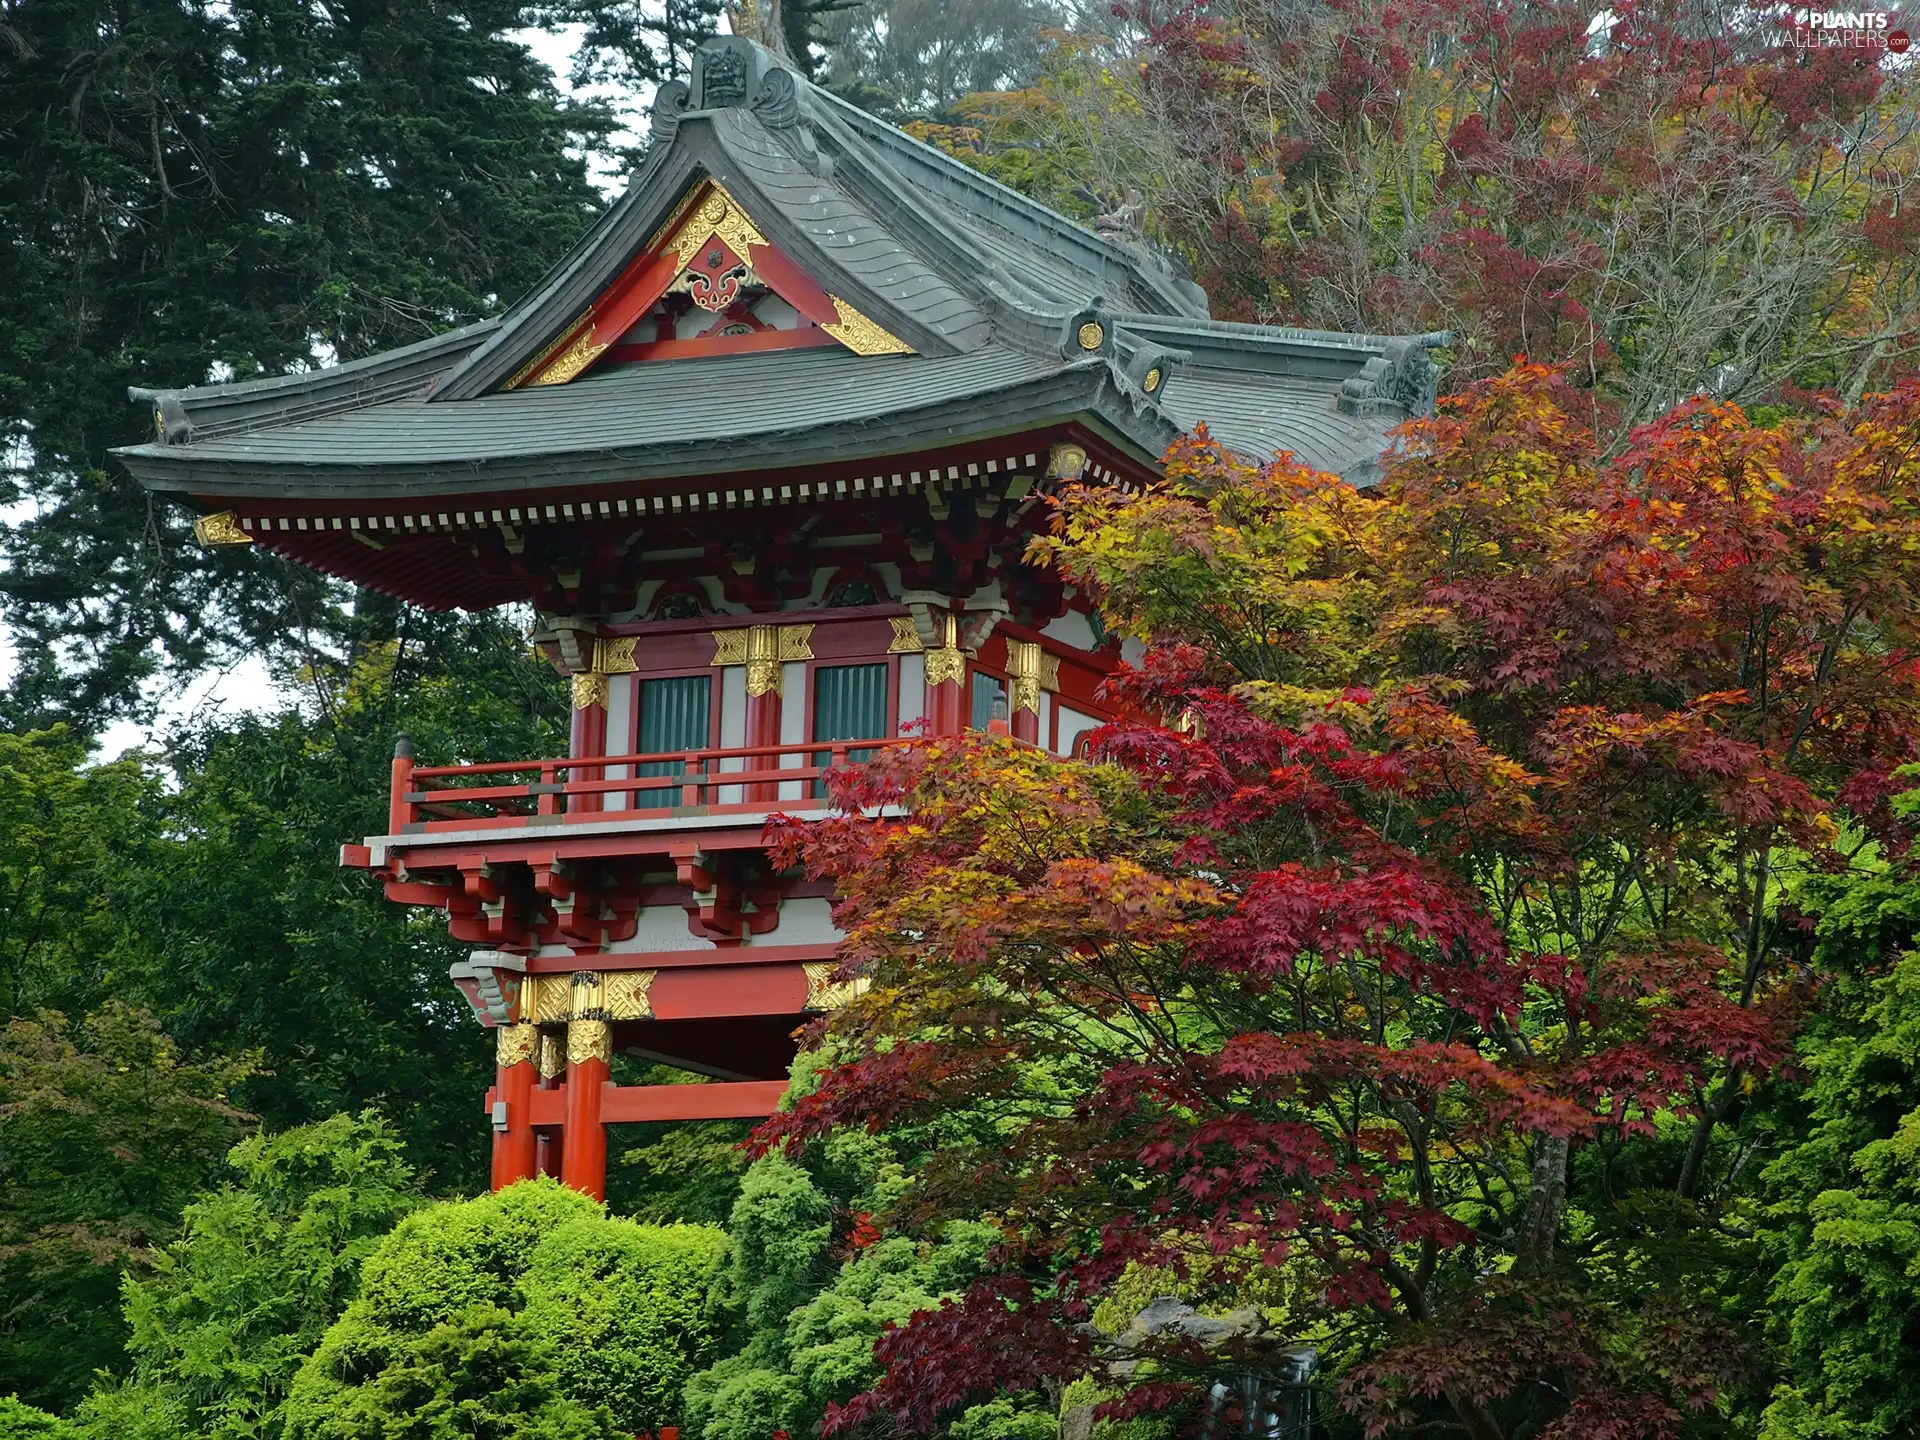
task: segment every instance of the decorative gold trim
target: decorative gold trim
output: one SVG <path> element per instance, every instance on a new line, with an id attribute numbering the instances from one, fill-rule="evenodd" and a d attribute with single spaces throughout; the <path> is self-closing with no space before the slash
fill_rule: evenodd
<path id="1" fill-rule="evenodd" d="M 658 972 L 654 970 L 608 971 L 604 974 L 603 993 L 604 1007 L 608 1017 L 615 1020 L 648 1019 L 653 1016 L 649 993 Z"/>
<path id="2" fill-rule="evenodd" d="M 569 383 L 586 369 L 609 348 L 608 342 L 595 341 L 595 331 L 590 311 L 586 326 L 569 347 L 528 382 L 532 388 Z"/>
<path id="3" fill-rule="evenodd" d="M 670 249 L 682 269 L 699 247 L 715 234 L 744 261 L 751 262 L 750 246 L 768 244 L 741 207 L 718 182 L 709 179 L 689 191 L 649 240 L 647 251 L 657 254 Z M 608 347 L 608 343 L 594 343 L 595 306 L 590 306 L 561 335 L 511 376 L 502 388 L 512 391 L 526 385 L 539 386 L 569 383 L 593 363 Z M 686 217 L 698 205 L 691 221 Z"/>
<path id="4" fill-rule="evenodd" d="M 887 653 L 921 653 L 925 647 L 918 634 L 914 621 L 911 616 L 895 616 L 890 618 L 893 635 Z"/>
<path id="5" fill-rule="evenodd" d="M 609 703 L 610 691 L 607 675 L 596 672 L 586 672 L 571 676 L 571 702 L 574 710 L 582 710 L 596 705 L 604 707 Z"/>
<path id="6" fill-rule="evenodd" d="M 1143 391 L 1148 394 L 1156 392 L 1160 386 L 1164 377 L 1163 369 L 1157 365 L 1148 370 L 1143 378 L 1142 385 Z"/>
<path id="7" fill-rule="evenodd" d="M 1071 443 L 1059 442 L 1052 446 L 1049 453 L 1047 472 L 1048 477 L 1069 481 L 1077 481 L 1085 471 L 1088 457 L 1083 447 Z"/>
<path id="8" fill-rule="evenodd" d="M 599 972 L 587 971 L 576 971 L 569 978 L 571 1019 L 604 1017 L 605 1010 L 604 991 L 604 977 Z"/>
<path id="9" fill-rule="evenodd" d="M 679 266 L 684 268 L 701 246 L 716 234 L 742 261 L 752 262 L 751 246 L 765 246 L 769 243 L 734 197 L 717 181 L 708 179 L 687 194 L 649 240 L 648 251 L 657 254 L 672 251 Z"/>
<path id="10" fill-rule="evenodd" d="M 715 645 L 715 654 L 709 663 L 713 666 L 745 665 L 748 658 L 748 630 L 745 626 L 714 631 L 712 635 Z"/>
<path id="11" fill-rule="evenodd" d="M 1104 341 L 1104 330 L 1098 322 L 1088 321 L 1079 326 L 1076 336 L 1077 342 L 1081 349 L 1089 352 L 1097 350 Z"/>
<path id="12" fill-rule="evenodd" d="M 529 378 L 549 362 L 574 339 L 581 326 L 589 324 L 594 312 L 589 308 L 509 378 L 502 389 L 511 390 L 520 388 Z"/>
<path id="13" fill-rule="evenodd" d="M 778 658 L 782 661 L 806 661 L 814 658 L 810 645 L 810 637 L 815 625 L 811 623 L 775 627 L 778 633 Z"/>
<path id="14" fill-rule="evenodd" d="M 829 294 L 838 318 L 837 323 L 823 324 L 821 328 L 855 353 L 861 355 L 914 354 L 912 347 L 840 298 Z"/>
<path id="15" fill-rule="evenodd" d="M 1007 643 L 1009 672 L 1012 679 L 1012 702 L 1015 710 L 1026 709 L 1037 716 L 1040 709 L 1040 696 L 1043 691 L 1058 691 L 1059 657 L 1047 653 L 1039 643 L 1009 639 Z"/>
<path id="16" fill-rule="evenodd" d="M 634 673 L 638 670 L 635 655 L 638 636 L 621 637 L 600 637 L 595 639 L 592 669 L 603 675 Z"/>
<path id="17" fill-rule="evenodd" d="M 537 1027 L 524 1023 L 500 1025 L 496 1030 L 496 1065 L 502 1069 L 534 1060 L 538 1034 Z"/>
<path id="18" fill-rule="evenodd" d="M 550 1080 L 558 1078 L 564 1074 L 567 1061 L 566 1037 L 563 1032 L 555 1030 L 538 1030 L 539 1039 L 535 1055 L 536 1071 L 541 1078 Z"/>
<path id="19" fill-rule="evenodd" d="M 943 647 L 926 653 L 925 666 L 926 684 L 933 685 L 964 681 L 966 669 L 966 655 L 958 646 L 958 630 L 956 618 L 949 612 L 944 616 L 945 640 Z"/>
<path id="20" fill-rule="evenodd" d="M 782 626 L 764 624 L 714 631 L 715 653 L 709 664 L 716 666 L 743 665 L 747 667 L 746 692 L 751 697 L 782 692 L 782 664 L 814 659 L 809 640 L 814 627 L 811 623 Z"/>
<path id="21" fill-rule="evenodd" d="M 552 1024 L 566 1021 L 571 1015 L 570 978 L 565 975 L 528 975 L 522 985 L 523 1018 L 531 1023 Z"/>
<path id="22" fill-rule="evenodd" d="M 783 648 L 777 627 L 764 624 L 750 627 L 747 636 L 746 693 L 750 698 L 770 693 L 777 695 L 784 689 L 781 656 Z"/>
<path id="23" fill-rule="evenodd" d="M 850 981 L 836 981 L 832 978 L 837 968 L 837 961 L 804 962 L 802 967 L 807 978 L 808 990 L 804 1008 L 817 1011 L 824 1011 L 842 1008 L 871 988 L 871 980 L 866 977 L 857 977 Z"/>
<path id="24" fill-rule="evenodd" d="M 610 1027 L 604 1019 L 577 1018 L 569 1021 L 567 1029 L 567 1057 L 570 1065 L 578 1065 L 594 1059 L 610 1065 L 612 1051 Z"/>
<path id="25" fill-rule="evenodd" d="M 255 544 L 253 536 L 243 529 L 232 511 L 223 511 L 196 517 L 193 524 L 194 538 L 201 547 L 207 549 Z"/>
<path id="26" fill-rule="evenodd" d="M 925 667 L 926 684 L 933 685 L 962 681 L 965 675 L 966 658 L 964 653 L 956 648 L 944 648 L 926 652 Z"/>

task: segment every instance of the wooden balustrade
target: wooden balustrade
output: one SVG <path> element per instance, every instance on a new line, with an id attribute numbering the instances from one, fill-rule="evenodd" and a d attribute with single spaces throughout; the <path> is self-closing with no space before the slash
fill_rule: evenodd
<path id="1" fill-rule="evenodd" d="M 828 771 L 909 740 L 867 739 L 677 752 L 431 766 L 395 759 L 390 814 L 392 834 L 464 828 L 599 821 L 631 816 L 769 812 L 817 803 L 819 779 Z"/>

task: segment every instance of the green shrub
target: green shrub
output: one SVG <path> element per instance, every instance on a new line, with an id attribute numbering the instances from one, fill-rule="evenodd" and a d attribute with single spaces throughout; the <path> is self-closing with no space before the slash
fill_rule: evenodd
<path id="1" fill-rule="evenodd" d="M 533 1440 L 622 1434 L 675 1422 L 688 1375 L 711 1360 L 719 1327 L 712 1293 L 727 1256 L 725 1238 L 708 1226 L 647 1227 L 607 1216 L 598 1204 L 549 1180 L 535 1180 L 478 1199 L 416 1212 L 401 1223 L 364 1265 L 360 1294 L 326 1334 L 295 1380 L 287 1408 L 287 1440 L 429 1440 L 468 1435 Z"/>
<path id="2" fill-rule="evenodd" d="M 37 1409 L 19 1400 L 14 1396 L 0 1396 L 0 1440 L 71 1440 L 75 1433 L 67 1423 L 56 1416 Z"/>
<path id="3" fill-rule="evenodd" d="M 285 1393 L 302 1361 L 353 1296 L 362 1261 L 400 1218 L 421 1204 L 398 1135 L 373 1113 L 340 1116 L 240 1143 L 228 1158 L 240 1178 L 187 1208 L 181 1237 L 158 1256 L 151 1277 L 122 1283 L 133 1371 L 124 1385 L 96 1390 L 79 1411 L 82 1432 L 99 1440 L 248 1440 L 279 1436 Z"/>

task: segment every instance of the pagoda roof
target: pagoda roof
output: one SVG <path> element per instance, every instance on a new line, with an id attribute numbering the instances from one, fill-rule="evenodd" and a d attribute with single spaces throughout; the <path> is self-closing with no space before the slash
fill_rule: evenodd
<path id="1" fill-rule="evenodd" d="M 1087 230 L 815 87 L 749 41 L 723 36 L 700 48 L 691 83 L 668 82 L 655 100 L 653 140 L 629 187 L 539 285 L 499 317 L 409 346 L 325 369 L 242 383 L 130 392 L 155 408 L 157 438 L 115 452 L 147 488 L 186 495 L 364 500 L 421 495 L 485 494 L 808 466 L 1074 424 L 1151 466 L 1178 432 L 1206 421 L 1216 438 L 1256 459 L 1289 449 L 1310 465 L 1367 481 L 1394 425 L 1431 404 L 1433 373 L 1425 349 L 1445 336 L 1373 337 L 1210 321 L 1203 292 L 1146 250 Z M 824 316 L 806 346 L 604 363 L 595 327 L 646 264 L 655 281 L 710 244 Z"/>

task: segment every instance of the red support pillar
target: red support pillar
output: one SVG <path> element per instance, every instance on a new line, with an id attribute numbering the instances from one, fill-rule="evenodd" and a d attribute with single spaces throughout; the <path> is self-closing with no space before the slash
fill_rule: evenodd
<path id="1" fill-rule="evenodd" d="M 781 743 L 783 672 L 779 656 L 776 626 L 758 625 L 749 628 L 747 640 L 745 742 L 746 747 L 776 747 Z M 745 797 L 751 803 L 764 803 L 778 800 L 779 783 L 763 782 L 745 787 Z M 749 758 L 748 769 L 770 769 L 779 767 L 780 759 L 776 754 Z"/>
<path id="2" fill-rule="evenodd" d="M 398 835 L 406 832 L 406 827 L 414 818 L 413 807 L 407 796 L 412 786 L 411 775 L 414 765 L 412 744 L 409 736 L 403 733 L 397 737 L 390 772 L 390 806 L 389 833 Z"/>
<path id="3" fill-rule="evenodd" d="M 504 1106 L 504 1126 L 496 1112 L 492 1159 L 492 1188 L 498 1190 L 536 1174 L 536 1146 L 532 1122 L 532 1093 L 535 1076 L 534 1051 L 537 1040 L 536 1028 L 528 1023 L 500 1026 L 496 1031 L 496 1107 Z"/>
<path id="4" fill-rule="evenodd" d="M 572 1016 L 568 1024 L 564 1140 L 561 1168 L 561 1182 L 600 1201 L 605 1200 L 607 1144 L 603 1118 L 604 1090 L 610 1074 L 611 1036 L 602 1001 L 602 977 L 594 972 L 577 972 L 571 980 Z"/>
<path id="5" fill-rule="evenodd" d="M 940 648 L 927 651 L 925 657 L 927 735 L 949 735 L 961 733 L 965 725 L 964 709 L 966 666 L 965 653 L 958 648 L 957 622 L 950 612 L 941 618 L 945 628 L 945 644 Z"/>
<path id="6" fill-rule="evenodd" d="M 538 1089 L 548 1091 L 561 1088 L 566 1074 L 566 1039 L 563 1033 L 544 1030 L 540 1032 L 535 1061 Z M 539 1174 L 558 1179 L 561 1173 L 564 1150 L 564 1128 L 557 1126 L 547 1126 L 536 1131 L 536 1168 Z"/>
<path id="7" fill-rule="evenodd" d="M 1010 639 L 1006 642 L 1011 683 L 1009 688 L 1010 730 L 1013 737 L 1030 744 L 1039 744 L 1039 712 L 1045 675 L 1043 651 L 1037 643 Z"/>
<path id="8" fill-rule="evenodd" d="M 570 739 L 570 758 L 597 757 L 607 754 L 607 733 L 608 677 L 597 673 L 574 676 L 571 697 L 573 705 Z M 570 796 L 565 809 L 570 813 L 596 812 L 604 807 L 604 796 L 599 793 Z M 567 771 L 568 780 L 597 780 L 605 777 L 605 767 L 586 768 L 574 767 Z"/>

